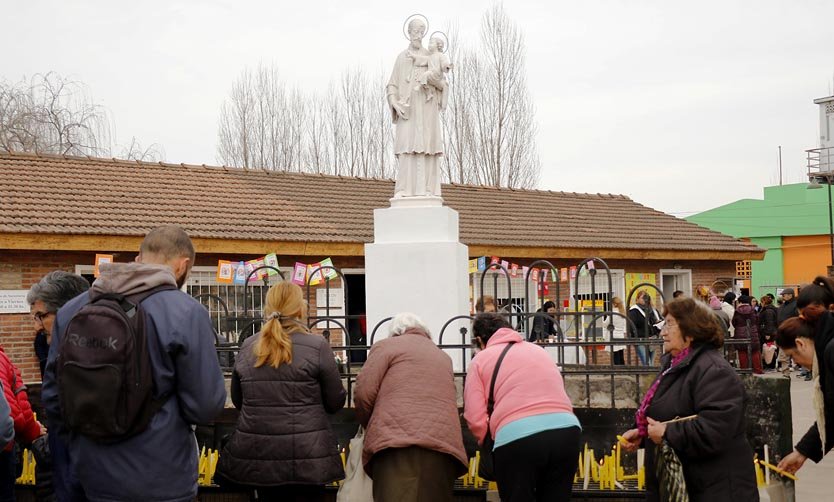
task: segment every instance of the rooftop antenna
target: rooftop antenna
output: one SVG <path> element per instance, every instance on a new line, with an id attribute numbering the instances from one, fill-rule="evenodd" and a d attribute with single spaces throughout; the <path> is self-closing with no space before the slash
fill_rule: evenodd
<path id="1" fill-rule="evenodd" d="M 778 148 L 778 160 L 779 180 L 779 184 L 781 187 L 783 183 L 782 172 L 782 160 L 781 149 L 781 145 L 779 145 Z"/>

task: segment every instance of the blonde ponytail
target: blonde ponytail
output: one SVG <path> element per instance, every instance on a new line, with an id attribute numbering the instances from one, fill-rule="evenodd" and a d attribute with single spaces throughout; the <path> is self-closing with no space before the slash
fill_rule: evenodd
<path id="1" fill-rule="evenodd" d="M 266 322 L 261 331 L 261 336 L 253 350 L 256 357 L 255 368 L 268 364 L 276 369 L 282 364 L 288 364 L 292 362 L 292 343 L 290 333 L 287 332 L 281 324 L 280 320 L 276 318 L 271 318 Z"/>
<path id="2" fill-rule="evenodd" d="M 304 302 L 301 288 L 294 284 L 285 282 L 281 282 L 271 287 L 267 293 L 265 311 L 267 319 L 260 333 L 260 338 L 253 349 L 256 357 L 255 368 L 267 364 L 277 369 L 282 364 L 292 364 L 292 344 L 291 333 L 296 332 L 303 332 L 304 306 Z"/>

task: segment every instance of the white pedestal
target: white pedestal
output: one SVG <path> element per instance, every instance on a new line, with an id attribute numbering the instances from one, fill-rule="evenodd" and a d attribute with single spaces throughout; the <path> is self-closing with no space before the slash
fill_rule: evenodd
<path id="1" fill-rule="evenodd" d="M 366 298 L 368 337 L 379 322 L 400 312 L 416 313 L 427 325 L 435 342 L 439 344 L 441 329 L 452 317 L 469 314 L 468 248 L 458 241 L 458 213 L 447 207 L 406 207 L 400 206 L 374 210 L 375 243 L 365 245 Z M 471 335 L 461 337 L 460 327 L 470 328 L 468 319 L 452 322 L 443 333 L 442 344 L 468 344 Z M 469 351 L 448 349 L 456 371 L 463 370 L 463 359 Z M 374 341 L 389 337 L 390 322 L 384 324 L 377 330 Z"/>

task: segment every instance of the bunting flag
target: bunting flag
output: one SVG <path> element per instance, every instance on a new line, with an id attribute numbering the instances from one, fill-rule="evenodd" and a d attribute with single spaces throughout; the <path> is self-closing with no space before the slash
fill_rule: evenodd
<path id="1" fill-rule="evenodd" d="M 522 266 L 522 276 L 526 281 L 528 276 L 529 267 L 525 266 Z"/>
<path id="2" fill-rule="evenodd" d="M 216 277 L 216 281 L 221 284 L 232 284 L 234 281 L 234 267 L 231 261 L 219 260 L 217 270 Z"/>
<path id="3" fill-rule="evenodd" d="M 251 260 L 247 263 L 251 263 L 251 268 L 250 272 L 256 270 L 255 274 L 250 279 L 250 281 L 261 280 L 268 276 L 267 269 L 262 268 L 265 264 L 264 258 L 260 258 Z"/>
<path id="4" fill-rule="evenodd" d="M 296 262 L 294 266 L 291 282 L 298 285 L 302 286 L 306 285 L 307 273 L 307 265 L 303 263 Z"/>
<path id="5" fill-rule="evenodd" d="M 113 263 L 114 257 L 113 255 L 105 254 L 95 254 L 94 271 L 94 276 L 99 278 L 100 272 L 99 268 L 101 264 Z"/>
<path id="6" fill-rule="evenodd" d="M 510 267 L 511 277 L 512 277 L 514 278 L 518 276 L 519 269 L 519 265 L 514 263 L 512 263 Z"/>
<path id="7" fill-rule="evenodd" d="M 234 284 L 242 285 L 246 283 L 246 277 L 247 277 L 245 265 L 243 261 L 239 261 L 235 267 Z"/>
<path id="8" fill-rule="evenodd" d="M 271 252 L 262 257 L 246 261 L 218 260 L 216 275 L 216 281 L 220 284 L 229 284 L 244 285 L 248 277 L 250 283 L 265 279 L 271 276 L 279 275 L 279 263 L 277 253 Z M 314 270 L 322 268 L 311 281 L 310 285 L 316 285 L 320 283 L 326 278 L 333 280 L 340 276 L 334 265 L 331 257 L 329 257 L 321 261 L 313 264 L 307 264 L 295 261 L 290 282 L 303 286 L 307 284 L 308 279 Z M 96 255 L 107 257 L 108 255 Z"/>
<path id="9" fill-rule="evenodd" d="M 468 263 L 468 273 L 470 274 L 477 273 L 478 271 L 478 259 L 470 259 Z"/>
<path id="10" fill-rule="evenodd" d="M 319 266 L 324 267 L 334 267 L 332 268 L 328 268 L 321 271 L 324 277 L 328 278 L 328 279 L 332 280 L 338 277 L 338 272 L 336 271 L 331 258 L 327 258 L 319 262 Z"/>
<path id="11" fill-rule="evenodd" d="M 568 281 L 568 275 L 569 271 L 568 268 L 562 268 L 561 271 L 561 281 Z"/>
<path id="12" fill-rule="evenodd" d="M 264 258 L 264 264 L 272 268 L 266 270 L 267 274 L 270 276 L 278 275 L 277 268 L 278 270 L 279 266 L 277 255 L 274 253 L 268 253 Z"/>
<path id="13" fill-rule="evenodd" d="M 321 267 L 321 262 L 315 262 L 317 263 L 307 265 L 307 272 L 308 284 L 313 286 L 317 285 L 322 282 L 323 278 L 321 270 L 317 270 Z"/>
<path id="14" fill-rule="evenodd" d="M 593 270 L 595 269 L 595 265 L 594 260 L 591 260 L 587 262 L 587 267 L 589 270 Z"/>
<path id="15" fill-rule="evenodd" d="M 502 273 L 507 274 L 503 271 L 509 269 L 510 265 L 508 261 L 502 259 L 500 263 L 503 268 L 501 271 Z"/>
<path id="16" fill-rule="evenodd" d="M 477 259 L 477 263 L 478 271 L 482 272 L 486 270 L 487 265 L 486 264 L 486 258 L 487 257 L 483 256 Z"/>
<path id="17" fill-rule="evenodd" d="M 531 274 L 531 276 L 534 282 L 539 282 L 539 274 L 540 270 L 537 268 L 533 268 Z"/>
<path id="18" fill-rule="evenodd" d="M 577 273 L 577 267 L 575 266 L 571 266 L 570 269 L 570 279 L 572 280 L 576 279 Z"/>

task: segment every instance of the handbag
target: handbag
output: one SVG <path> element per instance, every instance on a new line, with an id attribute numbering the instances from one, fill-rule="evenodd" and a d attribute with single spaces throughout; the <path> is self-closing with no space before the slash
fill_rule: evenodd
<path id="1" fill-rule="evenodd" d="M 689 502 L 689 497 L 682 464 L 674 449 L 665 440 L 659 445 L 657 445 L 655 452 L 656 464 L 655 468 L 658 481 L 660 499 L 667 502 Z"/>
<path id="2" fill-rule="evenodd" d="M 364 428 L 360 425 L 355 437 L 350 440 L 349 447 L 349 453 L 346 461 L 345 470 L 345 478 L 338 490 L 336 498 L 336 502 L 373 502 L 373 481 L 366 473 L 363 466 L 362 459 L 365 433 Z"/>
<path id="3" fill-rule="evenodd" d="M 494 408 L 494 389 L 499 369 L 502 362 L 508 351 L 515 342 L 509 342 L 500 355 L 496 363 L 491 380 L 487 406 L 487 431 L 483 441 L 479 449 L 480 453 L 480 459 L 478 469 L 478 476 L 486 480 L 495 481 L 494 461 L 493 456 L 494 440 L 490 432 L 491 418 Z"/>

